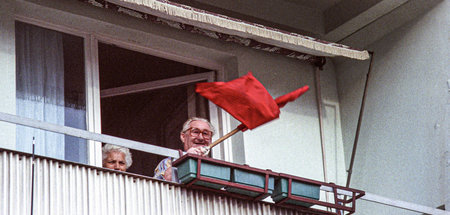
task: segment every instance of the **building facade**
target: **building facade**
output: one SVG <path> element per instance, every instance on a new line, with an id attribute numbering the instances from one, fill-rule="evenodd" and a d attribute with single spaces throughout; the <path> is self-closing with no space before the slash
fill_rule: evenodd
<path id="1" fill-rule="evenodd" d="M 45 159 L 37 165 L 37 171 L 62 180 L 43 181 L 35 189 L 49 189 L 50 193 L 63 187 L 84 186 L 83 178 L 92 178 L 83 193 L 74 192 L 62 199 L 49 194 L 51 202 L 65 201 L 59 209 L 38 200 L 35 205 L 42 214 L 67 212 L 77 214 L 117 213 L 186 214 L 210 214 L 218 210 L 226 214 L 281 214 L 300 213 L 276 208 L 264 203 L 244 203 L 183 189 L 169 184 L 150 180 L 157 162 L 181 146 L 177 135 L 185 119 L 190 116 L 208 117 L 219 131 L 216 139 L 235 128 L 240 123 L 222 110 L 194 93 L 194 83 L 205 81 L 230 81 L 251 71 L 274 98 L 306 85 L 311 88 L 304 96 L 282 108 L 280 118 L 254 129 L 237 134 L 212 151 L 213 158 L 294 175 L 344 186 L 347 180 L 347 170 L 350 162 L 369 62 L 339 57 L 329 58 L 320 72 L 310 62 L 270 52 L 251 48 L 174 27 L 175 23 L 144 19 L 132 10 L 112 10 L 115 1 L 110 1 L 109 8 L 102 6 L 103 1 L 3 0 L 0 6 L 0 69 L 1 73 L 0 88 L 0 112 L 97 133 L 105 134 L 162 147 L 162 152 L 133 150 L 134 163 L 130 172 L 145 179 L 101 170 L 101 142 L 26 127 L 6 122 L 0 122 L 0 147 L 4 149 L 2 186 L 5 191 L 11 182 L 25 180 L 30 169 L 29 157 L 8 151 L 31 153 L 33 138 L 36 145 L 36 154 L 54 159 L 75 162 L 70 164 Z M 434 3 L 425 13 L 420 13 L 399 26 L 392 20 L 380 18 L 373 22 L 373 31 L 387 31 L 381 36 L 365 28 L 355 34 L 358 39 L 340 41 L 375 53 L 369 81 L 350 186 L 368 192 L 433 208 L 449 205 L 450 198 L 449 153 L 449 82 L 448 43 L 449 1 Z M 356 214 L 414 214 L 416 212 L 359 200 Z M 93 207 L 87 197 L 94 192 L 113 192 L 112 199 L 103 200 L 101 194 L 90 196 L 98 203 L 121 201 L 119 208 Z M 18 208 L 20 214 L 27 214 L 27 209 L 11 201 L 0 209 L 5 214 Z M 409 18 L 404 7 L 419 7 L 419 1 L 406 1 L 405 6 L 393 12 Z M 97 191 L 95 181 L 111 181 L 117 185 Z M 13 192 L 19 193 L 29 188 L 24 184 L 2 194 L 5 199 Z M 148 204 L 130 207 L 140 194 Z M 160 198 L 171 199 L 181 205 L 165 205 Z M 136 190 L 136 196 L 127 197 L 123 190 Z M 158 198 L 151 199 L 144 190 L 157 193 Z M 72 208 L 80 208 L 84 211 L 72 212 Z M 321 199 L 327 198 L 323 192 Z"/>

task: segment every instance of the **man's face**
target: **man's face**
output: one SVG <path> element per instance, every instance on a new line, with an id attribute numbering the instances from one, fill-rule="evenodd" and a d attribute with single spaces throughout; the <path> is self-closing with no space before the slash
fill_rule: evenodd
<path id="1" fill-rule="evenodd" d="M 180 137 L 184 147 L 184 151 L 186 151 L 191 148 L 194 147 L 199 148 L 197 147 L 205 146 L 209 145 L 211 143 L 211 129 L 207 123 L 203 121 L 193 121 L 189 124 L 190 128 L 186 131 L 187 132 L 181 133 Z"/>
<path id="2" fill-rule="evenodd" d="M 117 151 L 110 151 L 107 155 L 106 159 L 103 162 L 103 167 L 116 170 L 122 171 L 126 171 L 126 166 L 125 155 L 123 152 Z"/>

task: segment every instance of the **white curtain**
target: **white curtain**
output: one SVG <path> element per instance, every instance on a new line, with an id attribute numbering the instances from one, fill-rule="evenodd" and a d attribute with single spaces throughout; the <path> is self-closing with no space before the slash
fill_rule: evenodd
<path id="1" fill-rule="evenodd" d="M 16 63 L 17 115 L 64 126 L 64 66 L 62 34 L 57 32 L 21 23 L 16 23 Z M 64 135 L 26 127 L 22 126 L 17 126 L 16 145 L 17 150 L 28 152 L 32 152 L 32 138 L 35 137 L 36 143 L 36 154 L 47 156 L 60 159 L 64 159 Z"/>

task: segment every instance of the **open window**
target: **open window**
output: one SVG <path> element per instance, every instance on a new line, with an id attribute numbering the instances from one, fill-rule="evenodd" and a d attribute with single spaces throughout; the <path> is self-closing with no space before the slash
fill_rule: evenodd
<path id="1" fill-rule="evenodd" d="M 79 34 L 75 31 L 60 30 L 54 26 L 48 28 L 17 21 L 16 26 L 16 115 L 24 117 L 39 120 L 53 124 L 101 133 L 173 149 L 183 149 L 179 136 L 183 122 L 191 116 L 203 117 L 211 120 L 220 133 L 218 108 L 195 92 L 195 83 L 215 81 L 217 75 L 215 71 L 151 55 L 120 42 L 98 42 L 98 38 L 94 35 Z M 16 125 L 16 150 L 32 153 L 33 136 L 36 142 L 36 154 L 59 159 L 101 166 L 101 143 L 72 136 Z M 133 150 L 133 164 L 128 171 L 153 177 L 153 171 L 157 163 L 165 157 Z M 215 150 L 217 156 L 221 156 L 222 151 Z"/>
<path id="2" fill-rule="evenodd" d="M 195 83 L 214 80 L 214 73 L 206 69 L 154 56 L 105 43 L 99 42 L 98 46 L 99 72 L 101 95 L 101 121 L 102 133 L 173 149 L 183 149 L 179 136 L 183 122 L 193 115 L 209 119 L 208 101 L 195 93 Z M 139 151 L 132 150 L 133 158 L 133 164 L 127 171 L 148 176 L 153 176 L 153 171 L 156 166 L 164 157 Z"/>

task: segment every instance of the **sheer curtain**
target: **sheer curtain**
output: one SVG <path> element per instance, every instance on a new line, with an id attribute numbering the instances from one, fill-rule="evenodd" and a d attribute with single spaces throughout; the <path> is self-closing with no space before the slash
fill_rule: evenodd
<path id="1" fill-rule="evenodd" d="M 57 32 L 22 23 L 16 22 L 16 29 L 16 97 L 17 115 L 60 125 L 65 125 L 64 108 L 64 60 L 63 51 L 62 34 Z M 28 152 L 32 152 L 32 138 L 35 137 L 36 143 L 35 149 L 38 154 L 60 159 L 64 159 L 65 152 L 64 135 L 26 127 L 22 126 L 17 126 L 16 145 L 17 150 Z"/>

